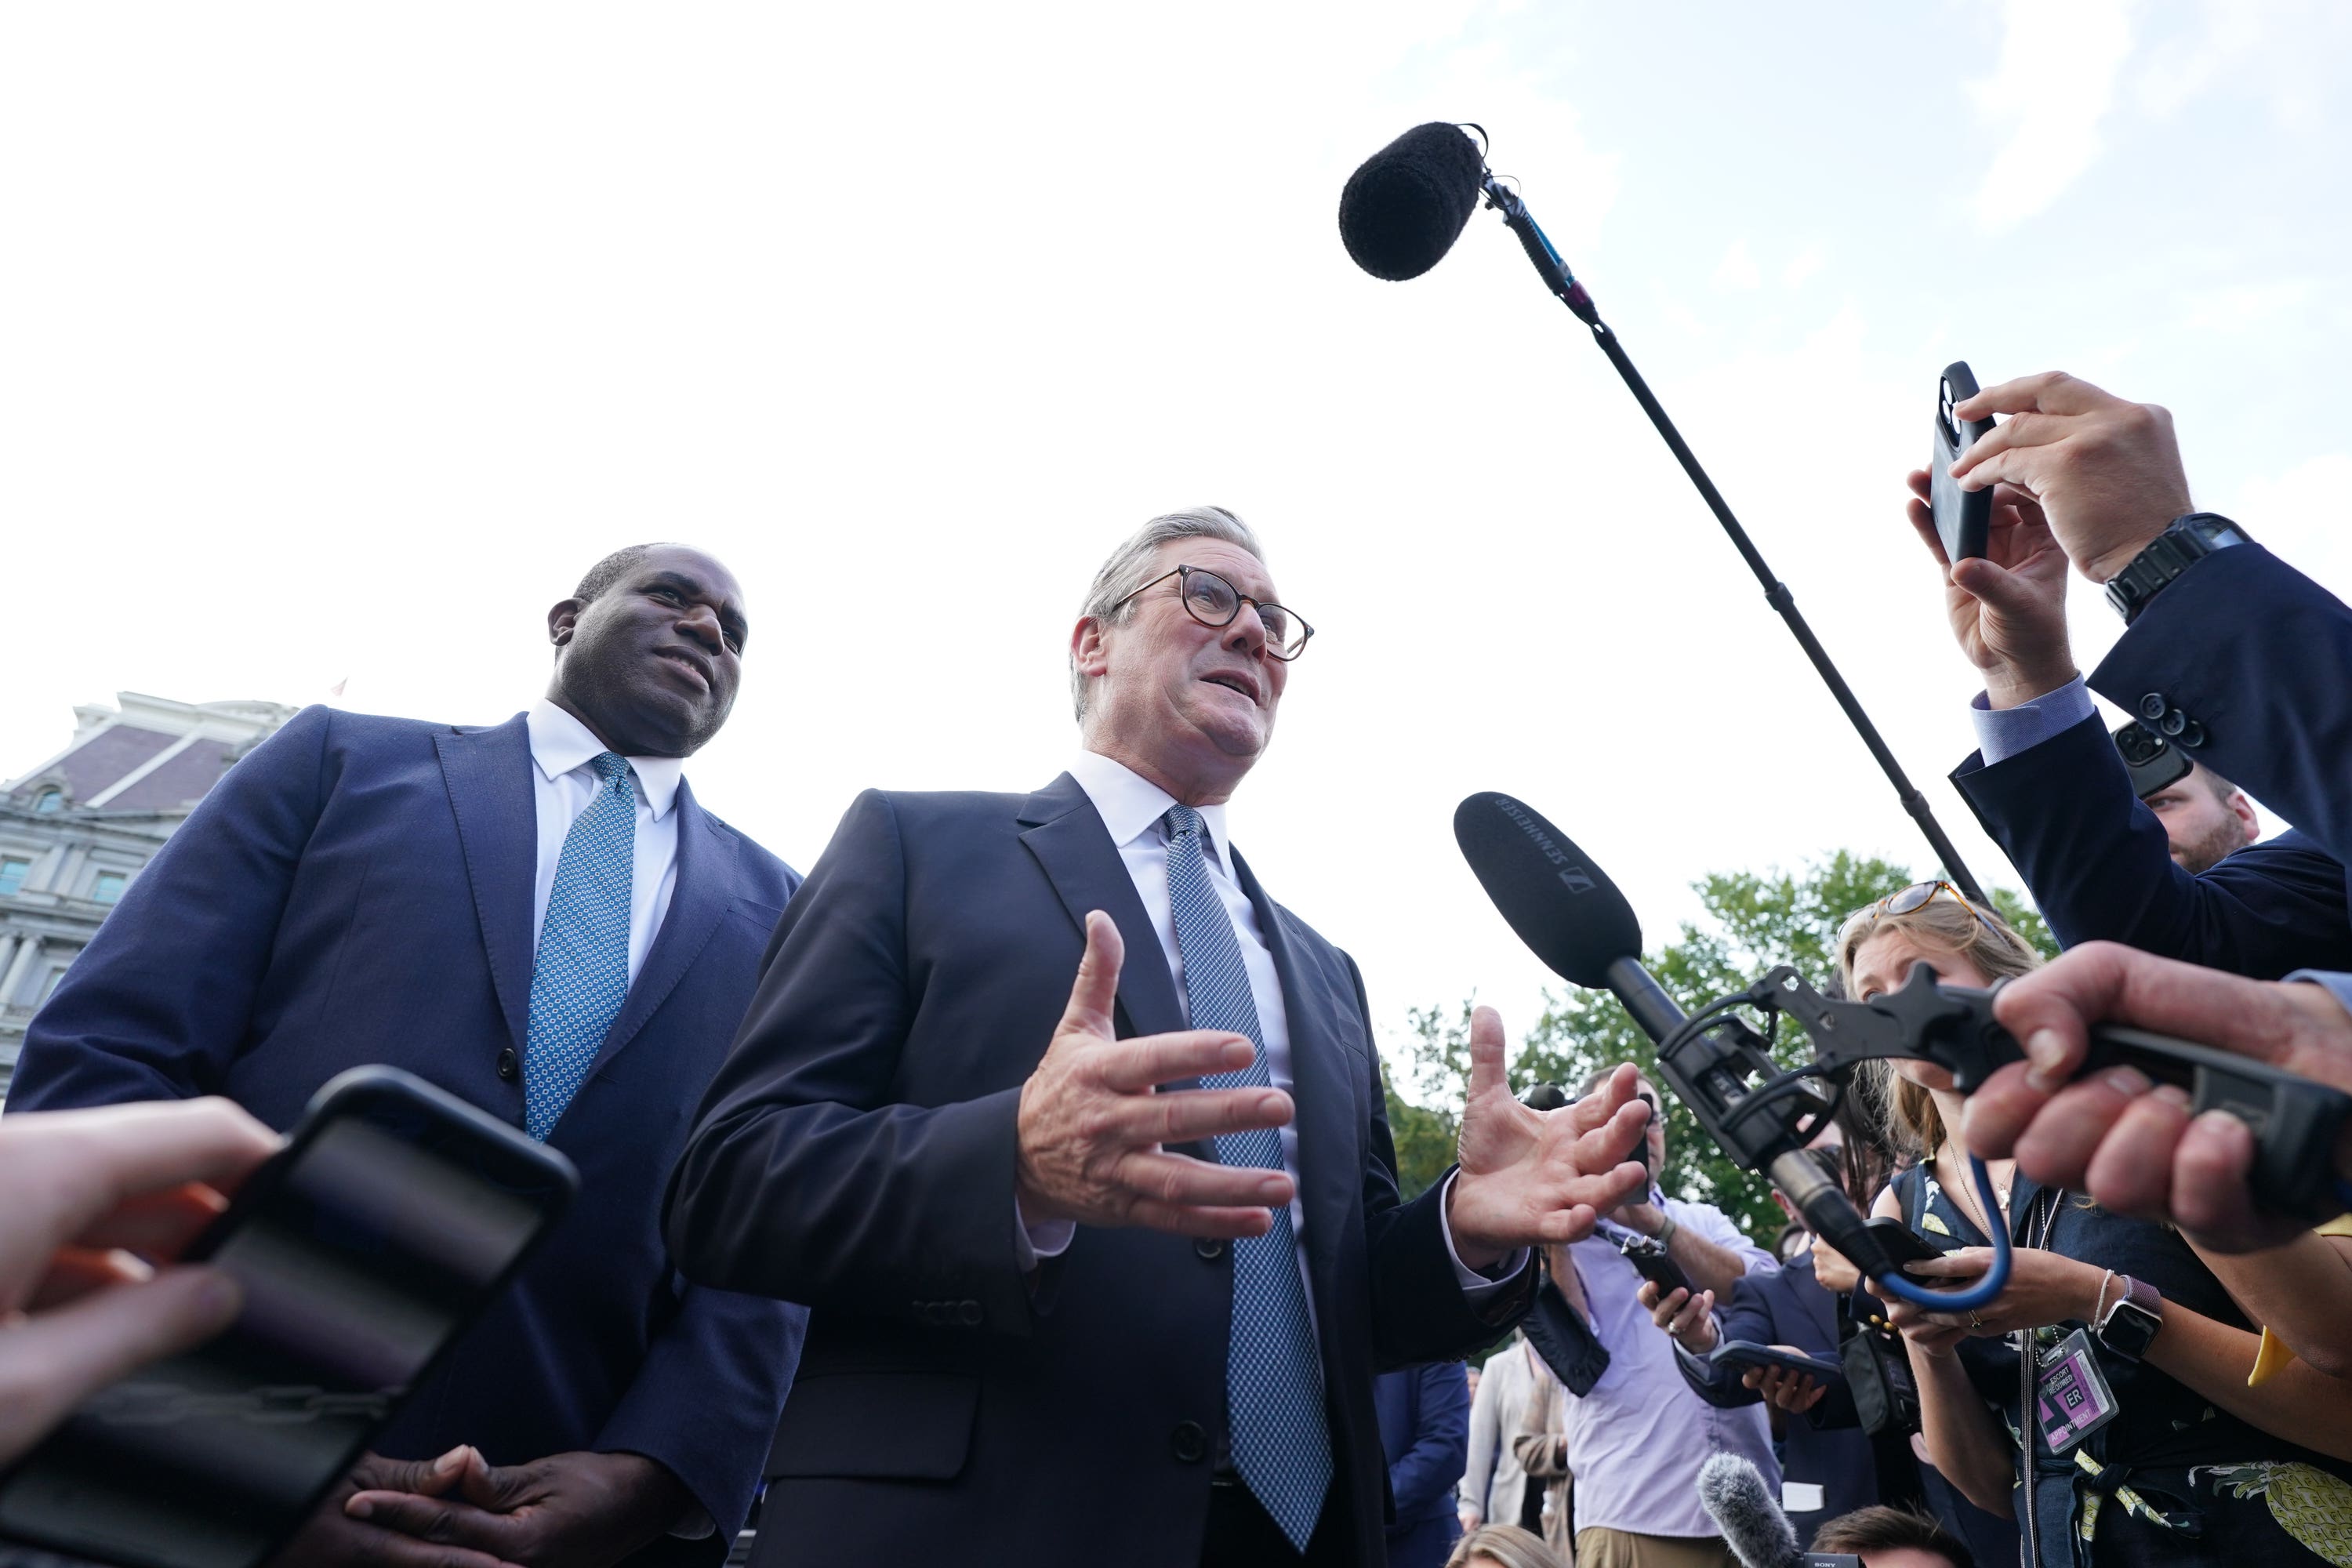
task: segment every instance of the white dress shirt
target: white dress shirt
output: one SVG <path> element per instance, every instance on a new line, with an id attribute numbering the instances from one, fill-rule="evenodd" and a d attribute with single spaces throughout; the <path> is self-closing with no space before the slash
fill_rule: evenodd
<path id="1" fill-rule="evenodd" d="M 525 719 L 532 758 L 537 840 L 532 915 L 533 951 L 543 924 L 564 841 L 574 820 L 592 800 L 601 781 L 590 763 L 609 749 L 579 719 L 543 698 L 530 708 Z M 683 775 L 683 758 L 629 757 L 636 801 L 627 973 L 632 985 L 667 913 L 676 887 L 677 831 L 676 795 Z"/>
<path id="2" fill-rule="evenodd" d="M 1096 753 L 1081 752 L 1067 770 L 1086 793 L 1108 830 L 1158 936 L 1189 1026 L 1189 1002 L 1167 878 L 1167 836 L 1161 819 L 1176 800 L 1122 763 Z M 1230 859 L 1226 805 L 1198 806 L 1207 839 L 1204 867 L 1234 928 L 1251 988 L 1267 1072 L 1273 1087 L 1291 1094 L 1295 1086 L 1286 1010 L 1275 963 L 1255 907 L 1239 883 Z M 1297 1122 L 1279 1129 L 1284 1168 L 1295 1183 L 1290 1212 L 1302 1278 L 1307 1273 Z M 1023 1267 L 1040 1258 L 1055 1256 L 1071 1245 L 1076 1224 L 1062 1220 L 1019 1226 Z M 1481 1275 L 1454 1257 L 1454 1270 L 1469 1299 L 1475 1302 L 1509 1282 L 1527 1263 L 1529 1254 L 1521 1250 L 1497 1278 Z M 1441 1225 L 1450 1254 L 1453 1237 L 1441 1210 Z M 1312 1281 L 1307 1280 L 1310 1314 L 1314 1310 Z"/>

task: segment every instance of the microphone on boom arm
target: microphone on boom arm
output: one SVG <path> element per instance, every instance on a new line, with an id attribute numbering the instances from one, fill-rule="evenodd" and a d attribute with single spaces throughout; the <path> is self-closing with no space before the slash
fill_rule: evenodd
<path id="1" fill-rule="evenodd" d="M 1463 800 L 1454 818 L 1457 844 L 1490 899 L 1513 931 L 1547 966 L 1575 985 L 1612 992 L 1658 1047 L 1658 1071 L 1706 1133 L 1737 1162 L 1769 1177 L 1802 1215 L 1808 1227 L 1869 1276 L 1906 1299 L 1960 1311 L 1990 1302 L 2008 1281 L 2010 1253 L 2006 1233 L 1994 1235 L 1992 1264 L 1976 1283 L 1957 1291 L 1931 1291 L 1905 1277 L 1851 1196 L 1803 1152 L 1836 1110 L 1839 1091 L 1804 1070 L 1783 1071 L 1771 1058 L 1765 1039 L 1727 1008 L 1742 999 L 1738 994 L 1689 1017 L 1642 964 L 1639 919 L 1604 871 L 1538 813 L 1507 795 L 1488 791 Z M 1975 1161 L 1980 1191 L 1989 1192 L 1990 1178 Z"/>
<path id="2" fill-rule="evenodd" d="M 1777 579 L 1624 351 L 1619 340 L 1515 190 L 1487 170 L 1485 152 L 1462 125 L 1432 121 L 1409 130 L 1359 167 L 1343 188 L 1338 218 L 1348 254 L 1368 273 L 1388 281 L 1404 281 L 1427 272 L 1451 250 L 1482 198 L 1509 227 L 1549 290 L 1587 325 L 1742 557 L 1927 840 L 1950 880 L 1970 900 L 1986 902 L 1982 890 L 1800 612 L 1788 587 Z"/>

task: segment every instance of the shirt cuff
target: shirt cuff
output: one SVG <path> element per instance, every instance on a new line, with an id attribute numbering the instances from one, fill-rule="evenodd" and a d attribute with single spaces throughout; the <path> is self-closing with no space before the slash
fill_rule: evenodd
<path id="1" fill-rule="evenodd" d="M 2352 973 L 2327 972 L 2306 969 L 2299 969 L 2286 975 L 2284 983 L 2307 983 L 2316 984 L 2327 990 L 2348 1013 L 2352 1013 Z"/>
<path id="2" fill-rule="evenodd" d="M 2084 677 L 2079 675 L 2065 685 L 2016 707 L 1992 710 L 1986 694 L 1980 691 L 1971 701 L 1971 716 L 1985 764 L 1990 766 L 2051 739 L 2096 713 Z"/>
<path id="3" fill-rule="evenodd" d="M 1056 1220 L 1030 1224 L 1022 1212 L 1016 1193 L 1014 1234 L 1017 1271 L 1026 1275 L 1043 1260 L 1056 1257 L 1066 1250 L 1074 1240 L 1076 1226 L 1075 1221 Z"/>
<path id="4" fill-rule="evenodd" d="M 1441 1230 L 1458 1282 L 1468 1303 L 1475 1305 L 1484 1302 L 1512 1285 L 1531 1264 L 1532 1249 L 1521 1247 L 1505 1258 L 1492 1276 L 1472 1268 L 1461 1260 L 1452 1236 L 1447 1210 L 1452 1184 L 1459 1171 L 1449 1173 L 1439 1201 Z"/>

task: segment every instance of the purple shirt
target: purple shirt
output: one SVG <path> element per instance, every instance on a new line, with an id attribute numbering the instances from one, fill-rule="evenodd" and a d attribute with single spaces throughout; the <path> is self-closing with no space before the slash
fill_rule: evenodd
<path id="1" fill-rule="evenodd" d="M 1756 1465 L 1777 1497 L 1780 1476 L 1762 1405 L 1719 1410 L 1694 1394 L 1676 1365 L 1673 1342 L 1635 1298 L 1642 1279 L 1612 1243 L 1597 1237 L 1572 1245 L 1570 1256 L 1581 1281 L 1595 1336 L 1610 1353 L 1610 1366 L 1587 1396 L 1565 1398 L 1568 1465 L 1574 1475 L 1575 1525 L 1673 1537 L 1712 1537 L 1719 1534 L 1696 1493 L 1697 1470 L 1716 1452 L 1738 1453 Z M 1776 1265 L 1717 1208 L 1668 1198 L 1661 1205 L 1678 1226 L 1745 1258 L 1749 1273 Z"/>

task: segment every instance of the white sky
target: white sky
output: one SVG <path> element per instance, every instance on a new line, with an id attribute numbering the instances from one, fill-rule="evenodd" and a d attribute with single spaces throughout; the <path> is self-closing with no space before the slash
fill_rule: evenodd
<path id="1" fill-rule="evenodd" d="M 700 799 L 805 869 L 860 787 L 1035 787 L 1075 745 L 1063 680 L 1065 637 L 1088 575 L 1116 540 L 1155 511 L 1215 500 L 1262 529 L 1281 591 L 1320 631 L 1291 685 L 1276 748 L 1235 804 L 1235 837 L 1276 895 L 1361 959 L 1382 1026 L 1476 990 L 1524 1027 L 1547 977 L 1492 914 L 1451 843 L 1453 804 L 1483 787 L 1519 792 L 1581 841 L 1632 895 L 1654 942 L 1697 909 L 1687 884 L 1707 870 L 1793 865 L 1843 846 L 1927 865 L 1910 825 L 1605 362 L 1487 214 L 1426 279 L 1388 286 L 1354 270 L 1335 235 L 1337 191 L 1357 162 L 1419 121 L 1475 119 L 1983 877 L 2014 883 L 1941 775 L 1969 750 L 1969 674 L 1948 642 L 1934 576 L 1900 515 L 1902 471 L 1925 459 L 1935 374 L 1966 357 L 1983 380 L 2063 367 L 2176 411 L 2199 497 L 2340 589 L 2352 588 L 2352 450 L 2339 384 L 2352 353 L 2351 7 L 2307 5 L 1539 5 L 1402 1 L 1318 6 L 26 6 L 0 13 L 0 499 L 14 679 L 0 693 L 1 774 L 62 744 L 72 707 L 115 692 L 313 701 L 456 721 L 497 721 L 544 683 L 543 611 L 605 550 L 669 537 L 719 553 L 745 582 L 755 627 L 734 722 L 689 771 Z M 2080 583 L 2074 616 L 2086 667 L 2117 626 Z"/>

